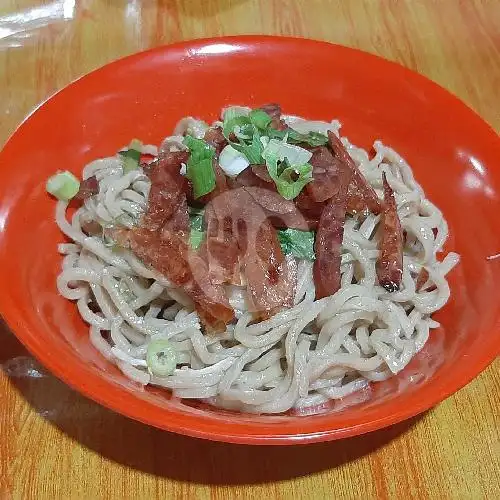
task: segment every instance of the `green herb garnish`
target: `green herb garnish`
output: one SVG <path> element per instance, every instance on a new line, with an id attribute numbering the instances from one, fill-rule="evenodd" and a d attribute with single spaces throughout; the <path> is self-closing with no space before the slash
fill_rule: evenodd
<path id="1" fill-rule="evenodd" d="M 177 355 L 172 343 L 165 339 L 151 340 L 147 347 L 146 362 L 149 370 L 153 375 L 161 377 L 172 375 L 176 369 L 177 361 Z"/>
<path id="2" fill-rule="evenodd" d="M 280 243 L 282 250 L 285 254 L 290 254 L 297 258 L 311 261 L 315 260 L 314 246 L 315 234 L 313 231 L 304 231 L 288 228 L 277 231 L 278 239 Z"/>
<path id="3" fill-rule="evenodd" d="M 216 187 L 215 174 L 213 167 L 213 161 L 215 154 L 214 148 L 201 139 L 197 139 L 189 135 L 184 137 L 184 143 L 189 149 L 191 153 L 187 165 L 186 177 L 192 182 L 193 188 L 193 194 L 195 199 L 199 198 L 204 195 L 209 193 Z"/>
<path id="4" fill-rule="evenodd" d="M 272 119 L 266 112 L 260 109 L 254 109 L 249 113 L 248 117 L 251 123 L 256 127 L 263 130 L 267 128 L 271 124 Z"/>
<path id="5" fill-rule="evenodd" d="M 313 147 L 324 145 L 328 143 L 328 137 L 318 132 L 310 132 L 306 134 L 299 133 L 291 128 L 282 131 L 274 129 L 271 127 L 269 127 L 266 132 L 270 138 L 279 139 L 283 140 L 286 136 L 290 143 L 298 144 L 303 143 Z"/>
<path id="6" fill-rule="evenodd" d="M 142 144 L 142 142 L 136 139 L 133 139 L 130 144 L 127 150 L 120 152 L 123 160 L 123 169 L 124 175 L 138 168 L 140 163 Z"/>
<path id="7" fill-rule="evenodd" d="M 68 171 L 63 171 L 51 176 L 46 183 L 46 191 L 62 201 L 69 201 L 78 193 L 80 186 L 80 182 L 76 176 Z"/>
<path id="8" fill-rule="evenodd" d="M 204 211 L 200 210 L 196 211 L 190 208 L 190 213 L 189 217 L 190 223 L 190 234 L 189 241 L 192 248 L 196 250 L 200 247 L 203 240 L 205 236 L 205 232 L 203 228 L 204 224 Z"/>
<path id="9" fill-rule="evenodd" d="M 290 166 L 286 160 L 281 162 L 276 154 L 263 152 L 269 174 L 275 183 L 279 194 L 288 200 L 293 199 L 298 196 L 305 185 L 312 181 L 312 166 L 308 163 L 301 165 Z"/>

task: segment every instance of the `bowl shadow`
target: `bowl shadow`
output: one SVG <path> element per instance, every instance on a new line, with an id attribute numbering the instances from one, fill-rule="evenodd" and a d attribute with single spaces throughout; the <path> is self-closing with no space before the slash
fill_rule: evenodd
<path id="1" fill-rule="evenodd" d="M 412 427 L 421 417 L 416 417 L 376 432 L 332 442 L 291 446 L 248 446 L 215 442 L 178 435 L 148 426 L 125 417 L 103 407 L 81 395 L 47 372 L 26 350 L 6 327 L 0 324 L 0 340 L 3 346 L 0 356 L 0 367 L 9 378 L 13 390 L 17 391 L 36 412 L 69 437 L 89 449 L 115 462 L 146 473 L 185 482 L 216 485 L 236 485 L 266 483 L 304 476 L 335 468 L 373 453 L 382 448 Z"/>

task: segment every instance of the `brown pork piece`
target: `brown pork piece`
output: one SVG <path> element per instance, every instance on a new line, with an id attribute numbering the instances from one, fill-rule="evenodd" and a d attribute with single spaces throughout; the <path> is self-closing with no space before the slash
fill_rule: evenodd
<path id="1" fill-rule="evenodd" d="M 80 185 L 79 190 L 73 199 L 84 201 L 94 195 L 98 194 L 99 190 L 99 184 L 95 175 L 81 181 Z"/>
<path id="2" fill-rule="evenodd" d="M 281 106 L 276 103 L 270 103 L 260 107 L 259 109 L 266 112 L 271 118 L 271 126 L 275 129 L 280 131 L 285 130 L 289 128 L 287 124 L 281 118 Z"/>
<path id="3" fill-rule="evenodd" d="M 332 295 L 340 289 L 341 283 L 341 250 L 346 212 L 346 202 L 348 187 L 352 179 L 353 171 L 351 166 L 345 157 L 340 157 L 330 169 L 330 176 L 337 186 L 337 190 L 325 206 L 321 215 L 315 241 L 315 251 L 316 259 L 313 266 L 313 274 L 316 291 L 316 299 Z"/>
<path id="4" fill-rule="evenodd" d="M 352 178 L 351 182 L 355 185 L 348 192 L 348 208 L 361 212 L 371 212 L 375 214 L 379 214 L 382 208 L 382 204 L 374 190 L 361 173 L 339 138 L 332 132 L 328 130 L 329 145 L 336 158 L 340 159 L 344 163 L 349 166 L 352 173 Z"/>

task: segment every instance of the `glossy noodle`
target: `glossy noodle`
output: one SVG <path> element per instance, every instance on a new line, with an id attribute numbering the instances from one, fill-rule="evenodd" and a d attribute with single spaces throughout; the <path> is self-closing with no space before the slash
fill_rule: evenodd
<path id="1" fill-rule="evenodd" d="M 255 322 L 246 305 L 245 288 L 237 285 L 227 285 L 228 299 L 238 318 L 221 333 L 205 334 L 191 299 L 185 292 L 138 258 L 129 249 L 118 246 L 105 229 L 101 232 L 88 230 L 97 224 L 102 228 L 117 223 L 131 229 L 147 208 L 150 180 L 141 167 L 125 174 L 120 156 L 97 160 L 84 167 L 83 180 L 95 176 L 98 182 L 98 193 L 86 199 L 68 221 L 67 202 L 57 201 L 56 223 L 71 242 L 58 245 L 64 257 L 57 285 L 61 295 L 75 302 L 83 319 L 88 324 L 91 344 L 128 377 L 142 385 L 152 384 L 171 390 L 174 397 L 199 399 L 216 406 L 254 413 L 278 413 L 317 406 L 348 395 L 400 372 L 423 347 L 433 329 L 439 326 L 430 316 L 445 305 L 451 293 L 445 276 L 459 262 L 458 254 L 441 254 L 448 232 L 447 224 L 438 208 L 426 198 L 410 167 L 396 151 L 378 141 L 373 144 L 375 154 L 371 156 L 342 137 L 342 142 L 362 174 L 382 201 L 383 197 L 383 172 L 393 191 L 404 237 L 402 280 L 398 291 L 389 292 L 378 284 L 376 267 L 381 215 L 346 216 L 341 253 L 341 288 L 333 295 L 316 301 L 312 262 L 296 259 L 297 281 L 293 306 L 276 313 L 263 321 Z M 168 339 L 176 352 L 176 367 L 172 374 L 163 377 L 155 376 L 148 370 L 147 357 L 148 343 L 158 339 Z M 285 115 L 284 120 L 302 132 L 339 133 L 340 123 L 313 122 Z M 183 149 L 182 135 L 188 126 L 203 135 L 203 123 L 185 118 L 176 128 L 176 135 L 166 139 L 161 147 L 169 151 Z M 143 151 L 156 156 L 156 148 L 149 146 Z M 417 285 L 418 277 L 426 276 L 425 282 Z"/>

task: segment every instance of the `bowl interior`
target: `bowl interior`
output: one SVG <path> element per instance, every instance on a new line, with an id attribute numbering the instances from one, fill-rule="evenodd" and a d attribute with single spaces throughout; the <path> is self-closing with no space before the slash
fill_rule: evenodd
<path id="1" fill-rule="evenodd" d="M 462 103 L 429 81 L 396 65 L 354 50 L 311 41 L 257 37 L 244 37 L 193 42 L 153 50 L 113 63 L 75 82 L 44 104 L 17 130 L 0 155 L 2 178 L 0 185 L 0 264 L 2 271 L 0 310 L 14 332 L 49 369 L 77 389 L 109 407 L 150 424 L 191 435 L 238 442 L 290 442 L 330 439 L 372 430 L 421 412 L 465 384 L 491 361 L 499 349 L 500 294 L 496 293 L 500 262 L 485 257 L 500 252 L 500 233 L 496 215 L 500 212 L 498 159 L 500 152 L 498 136 Z M 54 203 L 45 193 L 45 179 L 57 169 L 68 169 L 79 175 L 85 162 L 111 154 L 135 137 L 156 144 L 169 134 L 178 119 L 189 114 L 213 121 L 223 105 L 231 104 L 256 105 L 278 100 L 286 112 L 319 119 L 339 118 L 343 123 L 343 134 L 368 149 L 377 137 L 394 148 L 408 160 L 429 198 L 442 210 L 451 230 L 447 248 L 461 253 L 462 261 L 449 277 L 453 298 L 435 317 L 443 326 L 433 332 L 423 351 L 396 377 L 332 405 L 328 410 L 309 416 L 249 416 L 213 409 L 203 405 L 170 400 L 169 393 L 155 389 L 140 389 L 98 355 L 88 341 L 88 329 L 79 316 L 74 304 L 58 296 L 54 282 L 61 262 L 55 246 L 63 239 L 54 222 Z"/>

